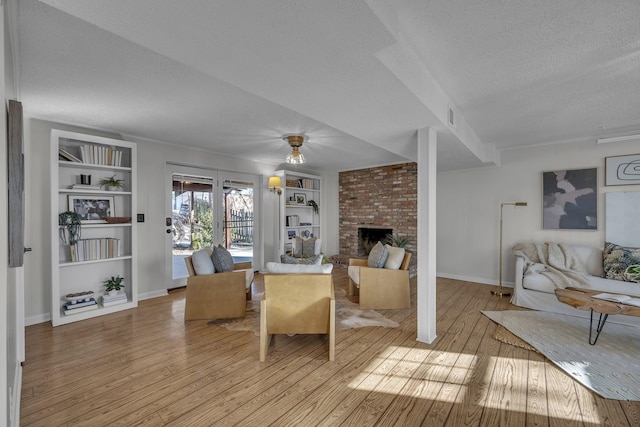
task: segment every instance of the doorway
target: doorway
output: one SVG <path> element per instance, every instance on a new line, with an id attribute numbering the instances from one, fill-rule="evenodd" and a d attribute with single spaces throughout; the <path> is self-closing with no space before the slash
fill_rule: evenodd
<path id="1" fill-rule="evenodd" d="M 183 259 L 201 248 L 221 245 L 229 251 L 236 262 L 251 262 L 255 265 L 254 260 L 259 254 L 259 227 L 256 220 L 259 206 L 258 200 L 254 197 L 260 184 L 258 176 L 213 170 L 168 165 L 169 197 L 169 211 L 166 219 L 167 233 L 170 237 L 170 245 L 167 276 L 172 288 L 185 286 L 188 273 Z"/>

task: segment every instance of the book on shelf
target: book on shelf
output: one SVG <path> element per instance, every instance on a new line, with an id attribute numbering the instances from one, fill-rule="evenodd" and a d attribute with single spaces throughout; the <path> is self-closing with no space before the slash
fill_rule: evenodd
<path id="1" fill-rule="evenodd" d="M 121 243 L 120 239 L 114 238 L 90 238 L 86 239 L 80 239 L 70 247 L 71 262 L 98 260 L 101 259 L 115 258 L 121 256 Z"/>
<path id="2" fill-rule="evenodd" d="M 59 148 L 59 158 L 61 157 L 63 160 L 73 162 L 81 163 L 82 161 L 78 158 L 66 150 L 62 148 Z"/>
<path id="3" fill-rule="evenodd" d="M 96 304 L 96 300 L 94 298 L 90 298 L 88 301 L 78 302 L 68 302 L 64 304 L 65 311 L 66 310 L 74 310 L 79 308 Z"/>
<path id="4" fill-rule="evenodd" d="M 80 146 L 81 161 L 85 163 L 92 164 L 120 167 L 122 163 L 122 150 L 117 150 L 111 147 L 100 145 L 86 145 Z"/>
<path id="5" fill-rule="evenodd" d="M 110 300 L 105 301 L 103 297 L 102 301 L 102 305 L 105 307 L 121 304 L 128 302 L 128 299 L 126 295 L 123 295 L 122 297 L 118 299 Z"/>
<path id="6" fill-rule="evenodd" d="M 603 293 L 592 295 L 592 298 L 615 302 L 633 306 L 640 307 L 640 298 L 636 297 L 632 297 L 627 295 L 617 294 Z"/>
<path id="7" fill-rule="evenodd" d="M 98 304 L 94 301 L 93 305 L 89 305 L 77 308 L 69 309 L 64 308 L 64 311 L 65 315 L 70 315 L 79 313 L 96 309 L 98 308 Z"/>
<path id="8" fill-rule="evenodd" d="M 286 226 L 288 227 L 292 227 L 299 226 L 299 219 L 298 215 L 290 215 L 286 216 Z"/>
<path id="9" fill-rule="evenodd" d="M 117 294 L 112 296 L 112 295 L 107 294 L 102 296 L 101 298 L 102 302 L 109 302 L 124 299 L 128 298 L 125 292 L 118 292 Z"/>
<path id="10" fill-rule="evenodd" d="M 69 187 L 72 189 L 91 190 L 99 190 L 102 188 L 98 185 L 80 184 L 74 184 Z"/>

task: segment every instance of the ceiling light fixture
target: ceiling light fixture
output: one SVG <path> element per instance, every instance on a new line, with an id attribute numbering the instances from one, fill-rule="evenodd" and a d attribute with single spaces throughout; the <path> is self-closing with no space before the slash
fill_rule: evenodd
<path id="1" fill-rule="evenodd" d="M 287 155 L 286 159 L 286 163 L 291 164 L 305 164 L 305 159 L 302 153 L 300 153 L 299 149 L 303 144 L 306 139 L 304 135 L 297 135 L 287 135 L 283 136 L 283 140 L 287 141 L 292 148 L 292 152 Z"/>

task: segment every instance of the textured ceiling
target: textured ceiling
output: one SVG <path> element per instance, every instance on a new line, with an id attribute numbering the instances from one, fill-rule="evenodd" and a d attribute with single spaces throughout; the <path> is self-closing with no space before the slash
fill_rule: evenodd
<path id="1" fill-rule="evenodd" d="M 640 131 L 640 4 L 634 1 L 546 1 L 478 2 L 451 0 L 351 1 L 256 0 L 243 2 L 200 0 L 178 2 L 166 0 L 20 0 L 18 24 L 19 94 L 27 115 L 59 122 L 79 124 L 143 138 L 200 147 L 231 155 L 279 164 L 289 150 L 281 135 L 300 131 L 310 137 L 302 148 L 311 169 L 330 172 L 416 160 L 416 129 L 431 125 L 438 130 L 438 170 L 460 169 L 500 163 L 495 150 L 574 139 L 593 143 L 596 137 Z M 449 106 L 456 111 L 457 125 L 451 128 L 445 123 Z"/>

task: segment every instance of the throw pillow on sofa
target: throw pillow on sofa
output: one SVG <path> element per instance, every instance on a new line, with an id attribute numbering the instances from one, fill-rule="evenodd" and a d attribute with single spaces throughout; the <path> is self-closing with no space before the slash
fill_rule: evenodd
<path id="1" fill-rule="evenodd" d="M 312 257 L 306 258 L 297 258 L 284 254 L 281 257 L 281 263 L 286 264 L 291 264 L 314 265 L 322 265 L 322 255 L 320 254 Z"/>
<path id="2" fill-rule="evenodd" d="M 368 257 L 368 267 L 375 268 L 383 268 L 387 259 L 388 255 L 388 249 L 379 241 L 371 250 Z"/>
<path id="3" fill-rule="evenodd" d="M 315 249 L 317 238 L 315 237 L 310 238 L 306 239 L 296 236 L 294 242 L 294 256 L 299 258 L 304 257 L 310 257 L 316 255 Z"/>
<path id="4" fill-rule="evenodd" d="M 220 245 L 213 248 L 213 252 L 211 256 L 212 261 L 214 265 L 216 272 L 228 272 L 233 271 L 234 265 L 233 257 L 228 250 Z"/>
<path id="5" fill-rule="evenodd" d="M 625 272 L 629 265 L 640 264 L 640 249 L 636 248 L 628 248 L 610 242 L 606 242 L 603 252 L 603 268 L 604 272 L 603 277 L 610 279 L 625 281 L 631 281 L 629 277 L 625 273 Z"/>
<path id="6" fill-rule="evenodd" d="M 388 251 L 388 256 L 383 268 L 398 270 L 402 264 L 404 257 L 405 253 L 405 249 L 388 245 L 385 245 Z"/>
<path id="7" fill-rule="evenodd" d="M 192 253 L 191 258 L 193 267 L 196 275 L 207 275 L 215 273 L 214 265 L 211 257 L 206 249 L 202 249 Z"/>

